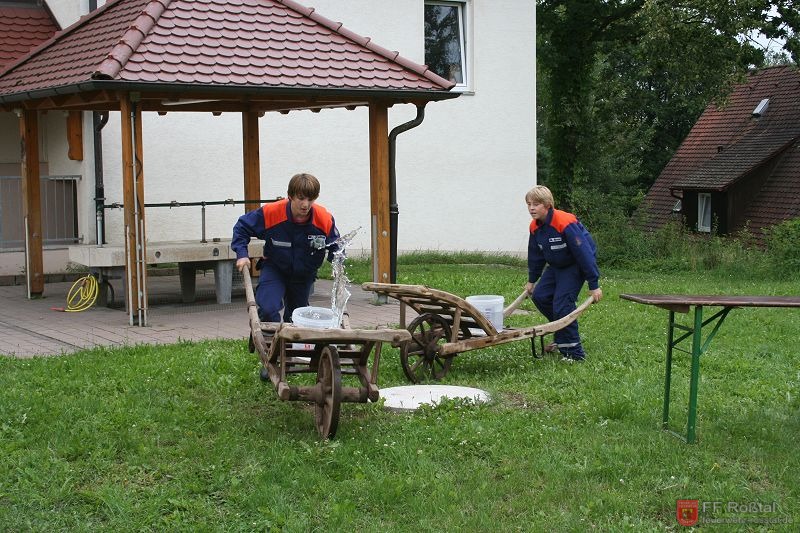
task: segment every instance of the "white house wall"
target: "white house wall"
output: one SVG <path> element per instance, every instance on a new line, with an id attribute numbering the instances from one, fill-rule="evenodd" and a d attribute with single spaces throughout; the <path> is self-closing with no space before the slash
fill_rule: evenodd
<path id="1" fill-rule="evenodd" d="M 79 17 L 89 12 L 89 0 L 46 0 L 47 6 L 63 30 L 78 20 Z M 101 6 L 106 3 L 102 0 L 96 3 Z"/>

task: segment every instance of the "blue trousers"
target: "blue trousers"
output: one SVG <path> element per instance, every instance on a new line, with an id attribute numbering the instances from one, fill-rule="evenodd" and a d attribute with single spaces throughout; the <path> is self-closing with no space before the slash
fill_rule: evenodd
<path id="1" fill-rule="evenodd" d="M 309 306 L 309 298 L 314 279 L 293 280 L 270 265 L 262 262 L 261 267 L 259 281 L 255 296 L 260 320 L 268 322 L 280 322 L 280 310 L 283 309 L 283 322 L 292 322 L 292 313 L 297 307 Z"/>
<path id="2" fill-rule="evenodd" d="M 546 268 L 536 284 L 532 295 L 532 299 L 537 308 L 549 321 L 556 320 L 565 316 L 576 309 L 576 300 L 585 280 L 577 264 L 561 268 L 550 266 Z M 563 354 L 576 359 L 583 359 L 585 355 L 580 339 L 577 319 L 566 327 L 558 331 L 554 335 L 559 351 Z"/>

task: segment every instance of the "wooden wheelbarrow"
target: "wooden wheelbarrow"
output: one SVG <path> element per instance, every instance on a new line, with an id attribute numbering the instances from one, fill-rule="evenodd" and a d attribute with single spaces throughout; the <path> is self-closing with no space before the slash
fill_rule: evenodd
<path id="1" fill-rule="evenodd" d="M 416 383 L 425 380 L 429 376 L 437 380 L 442 379 L 450 369 L 454 357 L 460 353 L 529 338 L 535 354 L 534 338 L 558 331 L 576 320 L 593 302 L 591 295 L 571 313 L 560 319 L 543 324 L 522 328 L 509 328 L 499 332 L 483 314 L 470 303 L 458 296 L 422 285 L 387 284 L 383 283 L 363 283 L 362 289 L 397 299 L 401 302 L 400 325 L 411 333 L 411 341 L 402 345 L 400 354 L 403 371 L 409 380 Z M 503 313 L 506 318 L 528 295 L 524 291 Z M 406 328 L 405 321 L 405 306 L 410 307 L 418 314 Z"/>
<path id="2" fill-rule="evenodd" d="M 290 323 L 260 322 L 250 276 L 245 272 L 244 280 L 251 333 L 250 352 L 257 352 L 262 362 L 261 380 L 271 381 L 280 400 L 305 401 L 313 403 L 315 408 L 315 425 L 323 439 L 333 438 L 337 432 L 341 402 L 359 402 L 376 401 L 380 398 L 377 380 L 382 344 L 389 343 L 396 348 L 410 341 L 411 336 L 407 331 L 386 329 L 371 330 L 365 329 L 350 329 L 346 323 L 340 328 L 327 329 L 298 327 Z M 316 372 L 316 381 L 314 385 L 300 385 L 290 383 L 290 375 Z M 343 385 L 342 375 L 353 376 L 356 384 L 350 386 Z"/>

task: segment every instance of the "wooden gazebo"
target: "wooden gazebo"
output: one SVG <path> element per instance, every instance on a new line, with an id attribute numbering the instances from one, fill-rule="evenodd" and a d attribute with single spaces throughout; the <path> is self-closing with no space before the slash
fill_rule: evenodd
<path id="1" fill-rule="evenodd" d="M 22 143 L 23 212 L 25 221 L 28 286 L 32 295 L 42 295 L 44 287 L 38 159 L 38 116 L 41 111 L 62 110 L 73 112 L 68 133 L 70 148 L 82 145 L 79 111 L 119 111 L 121 116 L 124 222 L 129 317 L 133 323 L 146 324 L 146 275 L 142 112 L 239 112 L 242 116 L 244 198 L 260 199 L 259 119 L 264 113 L 366 106 L 369 110 L 370 185 L 374 281 L 388 281 L 390 268 L 388 108 L 397 103 L 424 104 L 459 96 L 448 91 L 455 84 L 390 51 L 291 0 L 244 0 L 235 3 L 222 0 L 115 0 L 101 7 L 58 34 L 0 73 L 0 110 L 18 113 Z M 245 205 L 246 211 L 258 205 Z"/>

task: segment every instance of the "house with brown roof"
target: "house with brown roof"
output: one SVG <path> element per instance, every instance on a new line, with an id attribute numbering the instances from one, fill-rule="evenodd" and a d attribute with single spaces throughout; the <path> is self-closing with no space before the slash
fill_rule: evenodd
<path id="1" fill-rule="evenodd" d="M 213 204 L 253 197 L 243 188 L 243 176 L 256 176 L 261 200 L 285 196 L 288 177 L 303 170 L 319 176 L 323 186 L 320 202 L 333 212 L 342 231 L 363 227 L 352 247 L 368 252 L 385 231 L 374 232 L 371 210 L 371 114 L 376 102 L 388 109 L 385 125 L 392 141 L 396 190 L 378 192 L 396 195 L 393 209 L 399 214 L 397 248 L 524 252 L 528 216 L 520 199 L 535 180 L 535 3 L 525 0 L 491 3 L 472 0 L 399 2 L 392 0 L 315 0 L 313 10 L 291 0 L 116 0 L 111 1 L 51 0 L 30 3 L 49 7 L 63 31 L 50 42 L 6 65 L 0 76 L 0 174 L 20 178 L 20 116 L 32 113 L 38 117 L 39 172 L 42 177 L 44 271 L 58 271 L 67 263 L 66 244 L 125 244 L 124 182 L 128 163 L 124 158 L 120 93 L 132 95 L 140 109 L 148 240 L 156 241 L 229 238 L 233 224 L 243 209 L 241 204 Z M 0 217 L 0 275 L 17 274 L 25 268 L 23 226 L 16 213 L 12 222 Z M 19 211 L 19 198 L 0 190 L 0 215 Z M 252 132 L 260 157 L 251 159 L 242 145 L 243 129 Z"/>
<path id="2" fill-rule="evenodd" d="M 794 66 L 775 66 L 750 73 L 746 81 L 735 86 L 729 97 L 721 104 L 713 103 L 708 106 L 648 192 L 642 208 L 647 214 L 646 227 L 655 229 L 676 218 L 683 219 L 690 229 L 703 233 L 732 234 L 747 228 L 760 240 L 764 228 L 789 219 L 800 217 L 800 71 Z"/>

